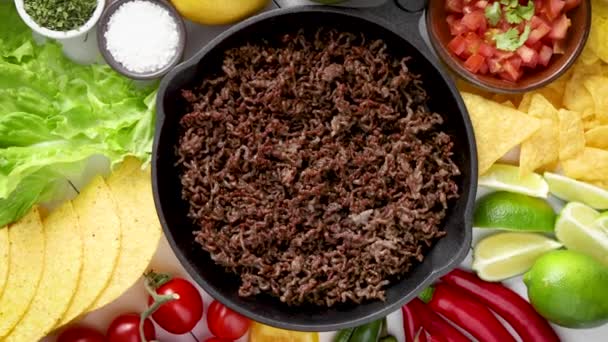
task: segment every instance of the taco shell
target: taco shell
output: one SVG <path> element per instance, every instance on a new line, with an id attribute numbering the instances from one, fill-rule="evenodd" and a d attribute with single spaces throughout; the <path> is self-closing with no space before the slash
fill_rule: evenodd
<path id="1" fill-rule="evenodd" d="M 152 192 L 150 169 L 142 171 L 140 162 L 133 158 L 127 158 L 106 181 L 116 202 L 121 223 L 122 241 L 121 250 L 113 276 L 108 286 L 90 309 L 94 310 L 112 302 L 132 286 L 145 272 L 157 248 L 162 233 L 155 209 Z"/>
<path id="2" fill-rule="evenodd" d="M 64 325 L 87 311 L 89 307 L 93 304 L 108 284 L 113 273 L 120 250 L 121 238 L 120 221 L 117 213 L 117 208 L 109 189 L 101 176 L 97 176 L 72 202 L 80 226 L 82 230 L 83 254 L 82 270 L 76 292 L 68 309 L 60 321 L 59 325 Z"/>
<path id="3" fill-rule="evenodd" d="M 70 201 L 66 203 L 51 213 L 43 222 L 46 237 L 45 252 L 45 266 L 39 286 L 29 309 L 11 333 L 6 337 L 5 342 L 38 341 L 49 333 L 62 317 L 71 302 L 79 282 L 83 253 L 81 233 L 77 218 Z"/>
<path id="4" fill-rule="evenodd" d="M 9 251 L 10 255 L 9 271 L 4 291 L 0 299 L 0 340 L 10 333 L 29 308 L 39 285 L 44 266 L 45 232 L 40 217 L 38 208 L 34 207 L 28 214 L 8 228 L 8 236 L 10 243 Z"/>
<path id="5" fill-rule="evenodd" d="M 5 286 L 8 274 L 9 262 L 9 249 L 8 228 L 3 226 L 0 230 L 0 297 L 1 297 Z"/>

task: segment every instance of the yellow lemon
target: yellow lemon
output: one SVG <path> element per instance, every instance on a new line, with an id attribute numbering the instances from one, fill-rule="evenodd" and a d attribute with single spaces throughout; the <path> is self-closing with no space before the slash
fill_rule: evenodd
<path id="1" fill-rule="evenodd" d="M 220 25 L 233 23 L 252 15 L 262 9 L 268 4 L 269 0 L 232 0 L 228 1 L 208 0 L 170 0 L 181 15 L 187 19 L 200 24 L 211 25 Z"/>

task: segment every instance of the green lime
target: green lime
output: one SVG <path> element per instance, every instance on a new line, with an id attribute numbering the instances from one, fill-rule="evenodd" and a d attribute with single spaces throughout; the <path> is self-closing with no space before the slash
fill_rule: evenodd
<path id="1" fill-rule="evenodd" d="M 554 195 L 559 198 L 570 202 L 574 201 L 583 203 L 597 209 L 608 209 L 608 191 L 594 185 L 572 179 L 568 177 L 552 173 L 546 172 L 544 175 L 545 179 L 549 185 L 549 191 Z"/>
<path id="2" fill-rule="evenodd" d="M 553 232 L 556 215 L 554 211 L 547 201 L 542 199 L 521 194 L 500 191 L 488 194 L 479 199 L 476 205 L 474 216 L 474 227 L 479 228 L 491 228 L 516 231 L 535 232 Z"/>
<path id="3" fill-rule="evenodd" d="M 593 258 L 584 254 L 573 251 L 559 250 L 547 253 L 538 259 L 530 270 L 524 276 L 524 281 L 526 285 L 530 302 L 539 313 L 550 321 L 562 326 L 572 328 L 586 328 L 598 326 L 608 322 L 608 272 L 608 268 Z"/>
<path id="4" fill-rule="evenodd" d="M 529 173 L 522 177 L 520 177 L 519 167 L 505 164 L 495 164 L 485 173 L 479 177 L 478 185 L 497 190 L 519 193 L 531 196 L 543 198 L 547 198 L 549 189 L 548 185 L 541 175 L 534 173 Z"/>
<path id="5" fill-rule="evenodd" d="M 562 244 L 541 234 L 513 232 L 506 232 L 488 236 L 479 241 L 474 248 L 472 269 L 476 271 L 479 277 L 487 281 L 500 281 L 518 275 L 522 274 L 531 268 L 534 263 L 539 257 L 548 252 L 562 247 Z"/>
<path id="6" fill-rule="evenodd" d="M 601 218 L 600 213 L 582 203 L 572 202 L 566 205 L 560 213 L 555 226 L 555 233 L 558 240 L 563 243 L 567 249 L 578 251 L 594 257 L 608 267 L 608 235 L 603 229 L 593 224 Z"/>

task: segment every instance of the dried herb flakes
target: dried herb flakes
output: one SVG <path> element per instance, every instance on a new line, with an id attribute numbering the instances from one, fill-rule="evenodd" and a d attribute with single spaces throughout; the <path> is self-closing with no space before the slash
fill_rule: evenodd
<path id="1" fill-rule="evenodd" d="M 56 31 L 69 31 L 83 26 L 91 17 L 97 6 L 97 0 L 24 0 L 24 9 L 37 24 L 48 29 Z"/>

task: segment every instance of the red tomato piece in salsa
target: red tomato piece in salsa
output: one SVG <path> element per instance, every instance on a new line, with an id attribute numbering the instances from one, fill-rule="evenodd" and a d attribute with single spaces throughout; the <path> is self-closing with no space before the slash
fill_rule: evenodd
<path id="1" fill-rule="evenodd" d="M 486 74 L 516 83 L 524 74 L 549 65 L 554 54 L 564 54 L 564 44 L 569 28 L 572 24 L 568 16 L 569 11 L 579 6 L 582 0 L 446 0 L 445 9 L 447 13 L 446 20 L 452 37 L 447 46 L 448 50 L 462 61 L 462 65 L 469 71 L 476 74 Z"/>

